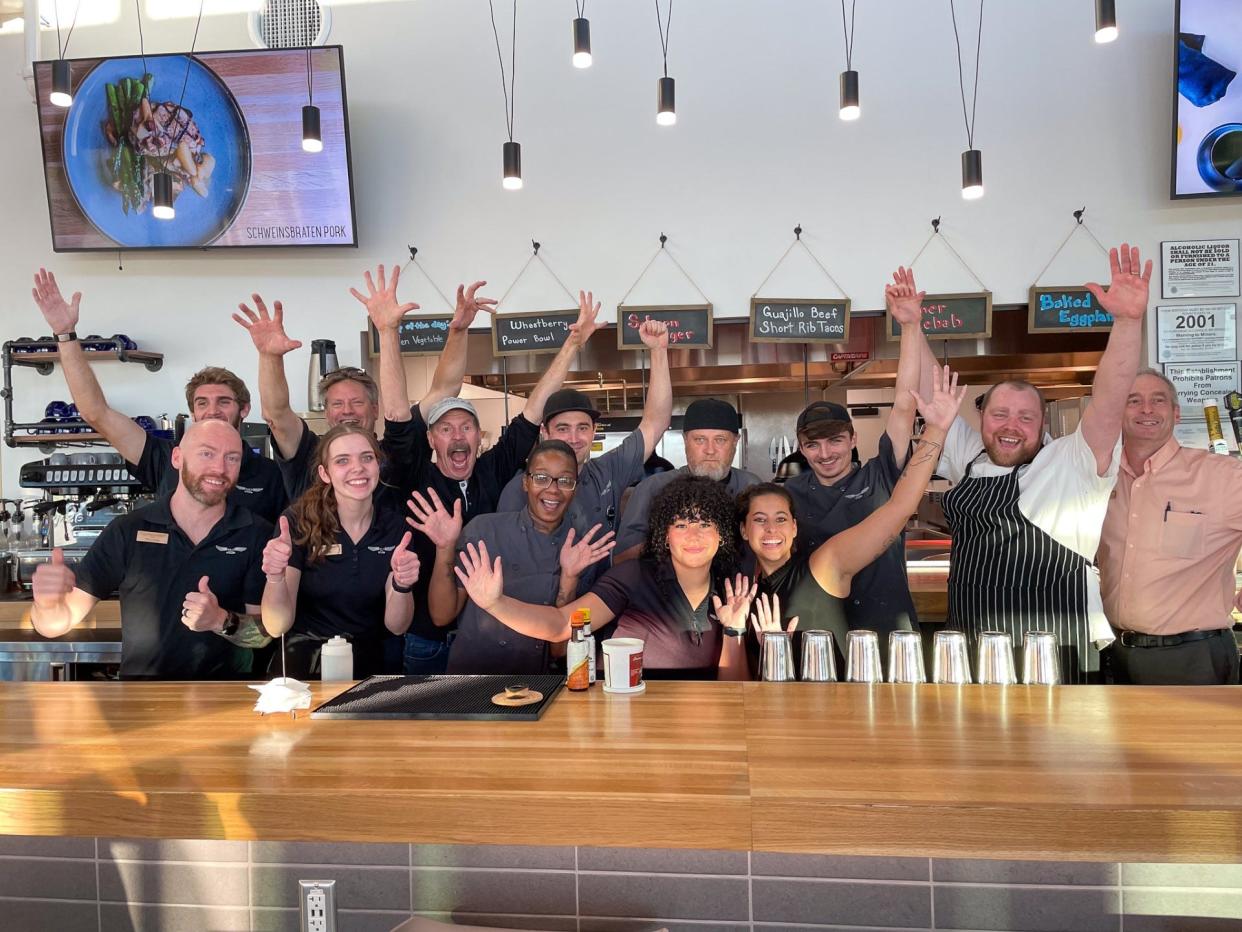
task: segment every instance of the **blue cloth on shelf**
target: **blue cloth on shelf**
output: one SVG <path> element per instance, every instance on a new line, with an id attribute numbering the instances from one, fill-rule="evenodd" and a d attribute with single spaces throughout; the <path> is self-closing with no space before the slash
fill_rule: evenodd
<path id="1" fill-rule="evenodd" d="M 1181 32 L 1179 36 L 1178 57 L 1178 92 L 1197 107 L 1204 107 L 1216 102 L 1224 96 L 1236 73 L 1208 57 L 1202 52 L 1205 36 Z"/>

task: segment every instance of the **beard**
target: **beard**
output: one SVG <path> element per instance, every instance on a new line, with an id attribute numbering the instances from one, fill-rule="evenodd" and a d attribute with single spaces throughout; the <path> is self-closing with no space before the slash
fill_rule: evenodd
<path id="1" fill-rule="evenodd" d="M 707 478 L 716 481 L 722 481 L 728 476 L 731 468 L 729 464 L 723 464 L 708 462 L 694 464 L 688 464 L 688 470 L 692 476 Z"/>
<path id="2" fill-rule="evenodd" d="M 1005 467 L 1015 467 L 1027 464 L 1033 461 L 1040 449 L 1040 442 L 1022 442 L 1016 447 L 1003 446 L 996 437 L 989 439 L 984 441 L 985 451 L 995 465 Z"/>
<path id="3" fill-rule="evenodd" d="M 210 507 L 218 505 L 224 501 L 232 490 L 235 483 L 229 481 L 227 477 L 223 477 L 224 483 L 220 488 L 206 487 L 203 482 L 205 476 L 192 474 L 187 467 L 183 466 L 180 473 L 181 482 L 190 496 L 199 503 L 205 506 Z"/>

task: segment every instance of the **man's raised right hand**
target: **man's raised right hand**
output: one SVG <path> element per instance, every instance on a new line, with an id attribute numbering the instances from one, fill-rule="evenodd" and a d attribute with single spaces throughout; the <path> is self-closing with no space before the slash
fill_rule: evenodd
<path id="1" fill-rule="evenodd" d="M 236 322 L 248 331 L 256 349 L 262 355 L 282 356 L 303 346 L 300 341 L 290 339 L 285 331 L 283 323 L 283 309 L 281 301 L 274 302 L 273 312 L 270 316 L 266 304 L 259 294 L 255 293 L 251 297 L 257 309 L 257 313 L 244 303 L 238 304 L 241 314 L 235 313 L 231 316 Z"/>
<path id="2" fill-rule="evenodd" d="M 62 295 L 53 273 L 41 267 L 34 277 L 33 297 L 42 314 L 54 333 L 66 333 L 75 329 L 79 319 L 80 292 L 74 292 L 71 301 L 66 302 Z"/>

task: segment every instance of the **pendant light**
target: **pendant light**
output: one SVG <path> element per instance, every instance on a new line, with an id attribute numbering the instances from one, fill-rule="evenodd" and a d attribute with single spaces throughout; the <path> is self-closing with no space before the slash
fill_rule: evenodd
<path id="1" fill-rule="evenodd" d="M 153 217 L 162 220 L 171 220 L 175 218 L 173 177 L 168 171 L 161 169 L 153 174 Z M 174 154 L 191 121 L 189 116 L 183 109 L 184 98 L 203 12 L 204 0 L 200 0 L 200 7 L 189 53 L 182 87 L 176 110 L 173 115 L 174 125 L 179 120 L 184 119 L 176 138 L 171 142 L 170 149 Z M 139 17 L 139 26 L 141 31 L 141 21 Z M 176 159 L 175 154 L 169 157 Z"/>
<path id="2" fill-rule="evenodd" d="M 153 215 L 156 219 L 165 220 L 175 219 L 175 209 L 173 205 L 173 197 L 172 178 L 171 174 L 165 171 L 158 171 L 153 176 Z"/>
<path id="3" fill-rule="evenodd" d="M 949 0 L 956 46 L 962 106 L 967 135 L 968 149 L 962 153 L 961 160 L 962 172 L 962 198 L 968 200 L 975 200 L 983 197 L 984 191 L 981 151 L 974 147 L 973 139 L 976 122 L 975 115 L 977 105 L 983 5 L 984 0 L 980 0 L 974 85 L 970 113 L 967 113 L 962 64 L 961 46 L 955 14 L 954 0 Z"/>
<path id="4" fill-rule="evenodd" d="M 52 67 L 52 87 L 48 101 L 55 106 L 68 109 L 73 103 L 71 63 L 65 57 L 81 3 L 75 8 L 74 17 L 67 35 L 62 46 L 60 37 L 58 9 L 54 0 L 54 14 L 56 21 L 58 56 Z"/>
<path id="5" fill-rule="evenodd" d="M 841 1 L 843 28 L 845 35 L 846 69 L 840 76 L 840 101 L 839 118 L 844 121 L 858 120 L 860 114 L 859 81 L 858 72 L 852 69 L 852 55 L 856 0 L 851 0 L 851 5 L 848 26 L 846 21 L 845 0 Z"/>
<path id="6" fill-rule="evenodd" d="M 592 62 L 592 58 L 589 20 L 584 17 L 586 0 L 575 0 L 577 16 L 573 21 L 574 52 L 572 58 L 572 63 L 575 68 L 582 69 L 590 68 Z"/>
<path id="7" fill-rule="evenodd" d="M 1095 4 L 1096 16 L 1096 22 L 1095 43 L 1100 44 L 1110 43 L 1117 38 L 1118 32 L 1116 17 L 1115 0 L 1096 0 Z"/>
<path id="8" fill-rule="evenodd" d="M 306 51 L 308 95 L 308 104 L 302 107 L 302 149 L 309 153 L 317 153 L 322 151 L 323 147 L 320 119 L 320 109 L 313 104 L 313 78 L 311 58 L 311 48 L 308 44 Z"/>
<path id="9" fill-rule="evenodd" d="M 658 81 L 658 107 L 656 120 L 658 125 L 665 126 L 676 125 L 675 95 L 675 80 L 668 76 L 667 62 L 668 48 L 668 39 L 673 0 L 669 0 L 668 16 L 662 19 L 658 0 L 655 0 L 658 27 L 661 41 L 663 64 L 663 75 Z"/>
<path id="10" fill-rule="evenodd" d="M 515 84 L 516 16 L 517 0 L 513 0 L 513 12 L 510 67 L 507 81 L 505 66 L 496 24 L 493 0 L 488 0 L 494 37 L 498 56 L 505 107 L 506 126 L 508 138 L 502 149 L 503 163 L 502 185 L 505 190 L 520 190 L 523 186 L 521 170 L 521 153 L 520 144 L 514 141 L 513 134 L 515 110 Z"/>

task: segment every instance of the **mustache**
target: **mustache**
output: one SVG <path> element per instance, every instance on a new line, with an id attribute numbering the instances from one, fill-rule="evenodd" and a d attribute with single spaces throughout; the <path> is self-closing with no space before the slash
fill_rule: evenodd
<path id="1" fill-rule="evenodd" d="M 450 445 L 447 451 L 449 455 L 456 453 L 469 453 L 471 448 L 468 444 L 458 442 L 460 443 L 454 443 Z"/>

